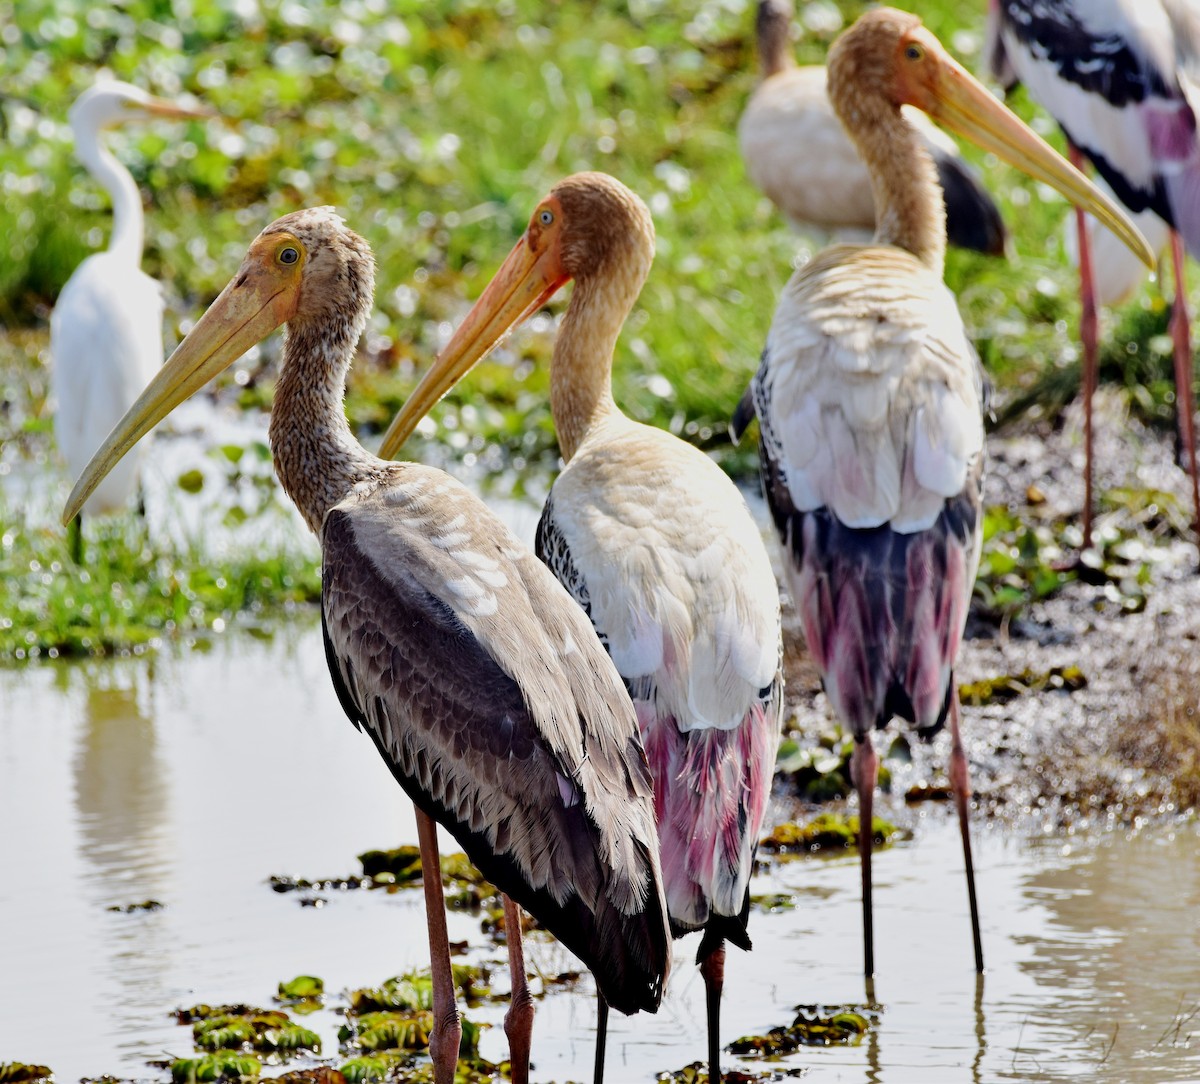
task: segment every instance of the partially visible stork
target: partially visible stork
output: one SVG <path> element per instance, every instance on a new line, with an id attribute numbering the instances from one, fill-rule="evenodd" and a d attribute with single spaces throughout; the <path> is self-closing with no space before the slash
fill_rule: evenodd
<path id="1" fill-rule="evenodd" d="M 97 452 L 70 496 L 63 520 L 68 521 L 107 472 L 159 419 L 284 322 L 289 328 L 269 428 L 276 473 L 322 547 L 322 617 L 327 659 L 341 704 L 354 724 L 369 733 L 391 771 L 417 807 L 434 981 L 434 1027 L 430 1045 L 438 1084 L 453 1082 L 461 1029 L 455 1005 L 438 860 L 435 819 L 451 832 L 481 871 L 503 891 L 514 998 L 506 1020 L 515 1080 L 527 1080 L 532 1007 L 521 957 L 519 903 L 592 969 L 602 999 L 622 1012 L 656 1011 L 669 963 L 670 941 L 657 857 L 652 786 L 635 716 L 618 674 L 577 605 L 549 572 L 476 497 L 445 473 L 416 464 L 384 463 L 353 439 L 341 407 L 346 373 L 372 304 L 375 268 L 369 247 L 328 207 L 287 214 L 260 233 L 235 276 Z"/>
<path id="2" fill-rule="evenodd" d="M 826 68 L 814 65 L 796 66 L 789 34 L 793 11 L 791 0 L 758 0 L 755 31 L 762 79 L 743 112 L 738 129 L 740 150 L 750 179 L 796 227 L 869 235 L 875 228 L 875 204 L 868 171 L 834 112 L 826 90 Z M 966 163 L 953 142 L 914 110 L 905 115 L 920 131 L 935 162 L 946 205 L 946 221 L 949 244 L 991 255 L 1003 255 L 1008 235 L 995 202 Z"/>
<path id="3" fill-rule="evenodd" d="M 1051 113 L 1063 129 L 1077 165 L 1087 158 L 1130 212 L 1148 212 L 1167 225 L 1176 287 L 1171 323 L 1180 436 L 1192 491 L 1195 530 L 1200 533 L 1200 499 L 1194 429 L 1193 363 L 1184 279 L 1185 250 L 1200 257 L 1200 140 L 1197 136 L 1195 87 L 1186 69 L 1195 69 L 1198 19 L 1187 0 L 989 0 L 985 54 L 992 72 L 1007 89 L 1022 81 L 1033 98 Z M 1083 548 L 1091 546 L 1093 499 L 1093 434 L 1092 401 L 1098 378 L 1097 273 L 1112 281 L 1108 259 L 1096 265 L 1084 216 L 1077 210 L 1078 250 L 1082 299 L 1081 324 L 1085 426 L 1085 499 L 1083 517 Z M 1128 276 L 1104 290 L 1106 295 L 1117 294 L 1128 286 Z"/>
<path id="4" fill-rule="evenodd" d="M 550 360 L 551 406 L 565 467 L 553 486 L 538 527 L 537 552 L 586 611 L 632 695 L 653 776 L 665 894 L 674 935 L 703 930 L 697 960 L 707 989 L 709 1080 L 720 1081 L 719 1014 L 727 940 L 748 950 L 749 879 L 770 792 L 779 735 L 782 686 L 779 593 L 761 535 L 738 489 L 708 456 L 667 432 L 630 420 L 612 399 L 612 364 L 616 340 L 651 268 L 655 230 L 646 204 L 623 184 L 604 173 L 579 173 L 559 182 L 537 206 L 522 237 L 390 427 L 379 451 L 393 455 L 429 409 L 517 324 L 540 308 L 568 279 L 576 282 Z"/>
<path id="5" fill-rule="evenodd" d="M 833 709 L 857 740 L 850 767 L 859 796 L 865 972 L 874 974 L 871 868 L 872 807 L 877 768 L 871 733 L 899 715 L 928 737 L 950 719 L 950 774 L 961 828 L 976 968 L 983 962 L 968 824 L 969 778 L 953 672 L 980 554 L 984 437 L 982 372 L 944 277 L 945 217 L 931 157 L 900 108 L 910 104 L 1091 209 L 1152 264 L 1154 255 L 1117 209 L 957 64 L 916 16 L 884 7 L 868 12 L 837 40 L 829 56 L 829 97 L 870 172 L 880 220 L 872 244 L 831 246 L 793 274 L 780 300 L 757 373 L 734 421 L 736 434 L 758 413 L 764 487 L 785 551 L 785 568 L 808 644 Z"/>
<path id="6" fill-rule="evenodd" d="M 163 303 L 160 284 L 140 269 L 145 225 L 141 197 L 131 173 L 100 143 L 101 130 L 129 122 L 143 122 L 159 118 L 205 118 L 213 112 L 157 98 L 126 82 L 98 81 L 76 100 L 68 113 L 78 158 L 111 197 L 114 223 L 108 249 L 84 259 L 60 292 L 50 320 L 51 383 L 56 441 L 73 477 L 78 475 L 106 436 L 163 363 L 162 323 Z M 126 507 L 137 486 L 140 450 L 116 467 L 87 502 L 88 515 L 110 513 Z M 81 521 L 72 523 L 71 548 L 77 562 L 82 558 Z"/>

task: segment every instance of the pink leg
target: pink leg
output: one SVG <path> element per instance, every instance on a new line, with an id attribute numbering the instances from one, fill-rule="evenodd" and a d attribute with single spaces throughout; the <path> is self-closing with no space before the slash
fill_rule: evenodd
<path id="1" fill-rule="evenodd" d="M 503 897 L 506 940 L 508 949 L 511 984 L 510 1006 L 505 1017 L 504 1027 L 510 1048 L 511 1079 L 514 1084 L 528 1084 L 532 1029 L 535 1011 L 535 1005 L 528 987 L 524 961 L 520 909 L 506 893 Z"/>
<path id="2" fill-rule="evenodd" d="M 460 1017 L 455 1002 L 455 991 L 452 973 L 435 821 L 417 808 L 416 816 L 429 935 L 434 1019 L 429 1046 L 434 1069 L 435 1084 L 453 1084 L 462 1033 Z"/>
<path id="3" fill-rule="evenodd" d="M 1185 255 L 1181 238 L 1177 231 L 1171 230 L 1172 261 L 1176 288 L 1171 323 L 1171 329 L 1174 346 L 1175 376 L 1177 392 L 1177 407 L 1186 465 L 1190 475 L 1193 503 L 1193 530 L 1200 536 L 1200 482 L 1198 484 L 1194 424 L 1193 366 L 1185 280 Z"/>
<path id="4" fill-rule="evenodd" d="M 869 732 L 865 737 L 857 740 L 851 760 L 851 774 L 858 790 L 860 819 L 859 842 L 862 888 L 862 912 L 864 943 L 864 973 L 869 979 L 874 973 L 872 887 L 871 864 L 873 832 L 873 795 L 877 779 L 877 759 Z"/>
<path id="5" fill-rule="evenodd" d="M 1082 550 L 1090 549 L 1092 540 L 1094 435 L 1093 437 L 1093 399 L 1098 382 L 1098 322 L 1090 245 L 1086 225 L 1086 216 L 1083 210 L 1076 208 L 1081 288 L 1081 309 L 1080 334 L 1083 353 L 1083 381 L 1085 460 L 1085 493 L 1082 530 Z M 1086 167 L 1083 157 L 1075 145 L 1069 145 L 1069 157 L 1072 164 L 1082 171 Z"/>
<path id="6" fill-rule="evenodd" d="M 976 971 L 981 974 L 984 969 L 972 854 L 969 834 L 968 805 L 971 794 L 968 763 L 962 742 L 959 715 L 959 702 L 957 692 L 952 690 L 950 712 L 950 726 L 952 742 L 950 762 L 950 777 L 959 819 L 967 881 Z"/>
<path id="7" fill-rule="evenodd" d="M 699 965 L 706 989 L 709 1060 L 709 1084 L 719 1084 L 722 1078 L 720 1067 L 719 1015 L 723 986 L 726 951 L 723 940 Z"/>

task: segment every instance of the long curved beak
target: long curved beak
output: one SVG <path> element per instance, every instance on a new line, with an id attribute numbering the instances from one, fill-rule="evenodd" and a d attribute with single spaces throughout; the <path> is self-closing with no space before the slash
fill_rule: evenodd
<path id="1" fill-rule="evenodd" d="M 914 103 L 932 118 L 1031 176 L 1053 187 L 1074 204 L 1091 213 L 1108 228 L 1150 269 L 1156 268 L 1155 254 L 1141 233 L 1119 207 L 1018 118 L 948 54 L 942 49 L 934 80 Z"/>
<path id="2" fill-rule="evenodd" d="M 385 434 L 379 450 L 381 458 L 393 458 L 421 420 L 445 394 L 515 326 L 538 310 L 567 281 L 554 246 L 539 255 L 531 250 L 526 237 L 522 236 L 439 356 L 396 416 Z"/>
<path id="3" fill-rule="evenodd" d="M 62 522 L 68 524 L 109 471 L 152 428 L 183 401 L 293 315 L 298 294 L 264 272 L 252 256 L 247 258 L 237 276 L 231 281 L 173 353 L 97 451 L 76 482 L 63 511 Z"/>

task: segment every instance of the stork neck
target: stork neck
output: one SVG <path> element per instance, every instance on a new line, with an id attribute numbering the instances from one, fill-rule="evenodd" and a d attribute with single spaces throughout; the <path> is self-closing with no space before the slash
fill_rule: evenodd
<path id="1" fill-rule="evenodd" d="M 613 355 L 617 338 L 633 301 L 624 291 L 612 288 L 620 280 L 599 276 L 576 279 L 571 300 L 557 335 L 551 361 L 550 386 L 551 409 L 563 460 L 569 460 L 589 433 L 607 418 L 620 413 L 613 399 L 611 381 Z"/>
<path id="2" fill-rule="evenodd" d="M 853 124 L 839 111 L 867 167 L 871 180 L 877 218 L 875 242 L 900 247 L 910 252 L 939 276 L 943 274 L 946 244 L 945 205 L 932 157 L 914 127 L 906 121 L 897 105 L 880 97 L 855 104 L 849 112 Z"/>
<path id="3" fill-rule="evenodd" d="M 791 5 L 780 0 L 760 0 L 756 18 L 756 43 L 759 60 L 761 77 L 765 79 L 796 67 L 790 39 Z"/>
<path id="4" fill-rule="evenodd" d="M 107 150 L 101 145 L 99 134 L 95 129 L 75 131 L 76 153 L 88 170 L 110 196 L 113 214 L 113 225 L 109 251 L 124 254 L 135 265 L 140 265 L 144 243 L 144 219 L 140 193 L 130 172 Z"/>
<path id="5" fill-rule="evenodd" d="M 352 435 L 344 411 L 345 378 L 366 315 L 359 322 L 293 322 L 288 326 L 280 377 L 274 397 L 269 433 L 276 472 L 283 487 L 313 531 L 319 534 L 325 515 L 360 483 L 377 479 L 388 465 L 366 451 Z"/>

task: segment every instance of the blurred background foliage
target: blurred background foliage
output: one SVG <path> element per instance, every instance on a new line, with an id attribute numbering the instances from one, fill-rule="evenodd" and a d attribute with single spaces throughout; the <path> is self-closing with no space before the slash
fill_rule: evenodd
<path id="1" fill-rule="evenodd" d="M 0 0 L 0 235 L 7 240 L 0 275 L 0 471 L 37 474 L 49 509 L 62 501 L 40 478 L 55 462 L 48 395 L 47 319 L 60 289 L 82 258 L 107 244 L 111 215 L 107 196 L 76 161 L 66 117 L 71 102 L 99 76 L 121 77 L 165 98 L 192 94 L 220 112 L 220 120 L 135 126 L 107 133 L 107 144 L 136 177 L 147 213 L 145 270 L 165 284 L 167 349 L 171 348 L 235 272 L 250 240 L 275 217 L 302 206 L 333 203 L 370 242 L 379 261 L 377 307 L 351 375 L 347 406 L 353 426 L 370 446 L 514 243 L 541 195 L 568 172 L 600 168 L 622 179 L 649 203 L 658 232 L 657 261 L 617 347 L 614 391 L 625 410 L 708 448 L 734 476 L 752 484 L 757 466 L 752 439 L 732 447 L 726 423 L 756 366 L 778 296 L 794 267 L 826 242 L 794 234 L 747 180 L 737 147 L 737 120 L 757 81 L 753 0 L 259 0 Z M 1061 245 L 1067 206 L 1054 192 L 965 147 L 999 202 L 1013 237 L 1007 261 L 950 251 L 946 275 L 994 386 L 998 422 L 1054 419 L 1079 388 L 1077 279 Z M 438 407 L 406 451 L 418 459 L 472 472 L 489 495 L 544 494 L 558 458 L 547 403 L 547 365 L 562 299 L 516 334 Z M 101 619 L 84 621 L 75 595 L 60 597 L 44 570 L 68 565 L 59 530 L 22 531 L 0 530 L 8 614 L 58 612 L 70 633 L 33 639 L 11 620 L 0 628 L 0 657 L 36 649 L 93 650 L 96 624 L 122 628 L 105 577 L 94 578 Z M 1124 386 L 1134 412 L 1168 426 L 1174 414 L 1166 303 L 1153 282 L 1133 302 L 1107 315 L 1103 377 Z M 859 0 L 800 0 L 794 30 L 799 61 L 821 63 L 833 38 L 867 6 Z M 924 20 L 970 68 L 977 69 L 985 4 L 924 0 Z M 208 396 L 251 410 L 270 406 L 279 339 L 249 354 Z M 106 640 L 119 649 L 180 624 L 195 608 L 186 590 L 167 584 L 159 614 L 134 614 L 140 626 Z M 261 508 L 270 465 L 249 456 L 255 500 L 227 499 L 223 525 Z M 275 583 L 281 571 L 252 565 L 216 578 L 227 585 Z M 1058 130 L 1018 92 L 1009 103 L 1061 149 Z M 240 587 L 205 603 L 195 625 L 240 606 Z M 122 558 L 109 552 L 131 528 L 118 526 L 96 538 L 103 558 L 119 571 Z M 0 527 L 30 514 L 0 492 Z M 192 494 L 204 480 L 190 469 L 176 487 Z M 990 544 L 1016 553 L 1010 530 Z M 311 568 L 292 598 L 311 593 Z"/>
<path id="2" fill-rule="evenodd" d="M 170 303 L 168 342 L 218 293 L 259 228 L 303 204 L 333 203 L 372 244 L 380 263 L 378 309 L 351 389 L 351 419 L 369 435 L 385 422 L 514 241 L 541 193 L 569 171 L 594 168 L 614 173 L 641 194 L 652 207 L 659 237 L 655 268 L 618 348 L 616 394 L 630 412 L 716 449 L 735 474 L 752 470 L 751 450 L 731 451 L 722 439 L 728 416 L 755 366 L 777 297 L 794 264 L 821 243 L 795 237 L 746 180 L 736 145 L 736 121 L 756 81 L 752 0 L 601 0 L 342 0 L 133 0 L 117 5 L 75 0 L 0 1 L 0 228 L 10 244 L 0 271 L 0 316 L 7 328 L 43 328 L 54 299 L 77 262 L 107 242 L 108 199 L 73 159 L 66 109 L 102 70 L 165 96 L 193 94 L 219 110 L 224 119 L 111 132 L 108 143 L 133 173 L 147 203 L 146 271 L 165 282 Z M 1060 226 L 1067 210 L 1059 198 L 997 163 L 975 157 L 1015 236 L 1008 262 L 952 253 L 947 271 L 976 343 L 1000 390 L 999 403 L 1045 412 L 1071 397 L 1077 384 L 1075 279 L 1061 252 Z M 551 323 L 542 319 L 463 386 L 437 416 L 455 456 L 552 457 L 553 440 L 544 398 Z M 1141 390 L 1140 409 L 1170 417 L 1168 382 L 1162 385 L 1166 307 L 1153 287 L 1119 317 L 1108 369 Z M 831 40 L 864 3 L 800 3 L 796 52 L 803 62 L 821 62 Z M 984 8 L 929 0 L 921 14 L 970 67 L 975 67 Z M 249 402 L 269 401 L 270 375 L 242 391 Z M 1014 103 L 1029 118 L 1023 94 Z"/>

